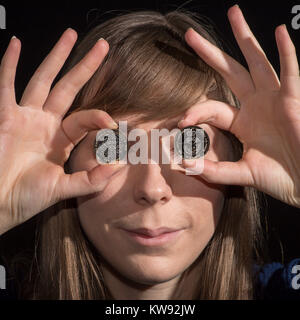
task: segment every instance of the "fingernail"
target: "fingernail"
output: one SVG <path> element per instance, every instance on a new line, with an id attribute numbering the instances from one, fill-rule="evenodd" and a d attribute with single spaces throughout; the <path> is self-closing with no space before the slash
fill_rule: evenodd
<path id="1" fill-rule="evenodd" d="M 199 175 L 203 172 L 197 170 L 189 169 L 191 168 L 186 168 L 185 170 L 185 174 L 188 175 Z"/>
<path id="2" fill-rule="evenodd" d="M 13 35 L 11 38 L 11 40 L 17 37 Z"/>
<path id="3" fill-rule="evenodd" d="M 103 38 L 102 37 L 98 39 L 98 41 L 103 40 L 105 39 Z"/>
<path id="4" fill-rule="evenodd" d="M 178 122 L 178 126 L 181 126 L 184 122 L 186 120 L 183 119 Z"/>
<path id="5" fill-rule="evenodd" d="M 72 36 L 72 37 L 76 37 L 77 39 L 77 34 L 76 30 L 70 27 L 68 27 L 65 32 L 71 32 Z"/>
<path id="6" fill-rule="evenodd" d="M 182 123 L 186 121 L 189 120 L 189 115 L 185 115 L 178 123 L 178 125 L 184 124 Z"/>
<path id="7" fill-rule="evenodd" d="M 110 121 L 110 125 L 113 129 L 117 129 L 118 127 L 118 125 L 115 121 L 111 120 Z"/>
<path id="8" fill-rule="evenodd" d="M 196 160 L 192 159 L 183 159 L 182 165 L 187 168 L 194 167 L 195 167 L 196 163 Z"/>
<path id="9" fill-rule="evenodd" d="M 123 160 L 115 160 L 117 161 L 106 163 L 101 163 L 102 166 L 113 166 L 113 171 L 110 172 L 103 178 L 108 180 L 109 179 L 121 170 L 121 169 L 128 163 Z"/>
<path id="10" fill-rule="evenodd" d="M 203 171 L 203 164 L 202 166 L 198 166 L 198 165 L 197 163 L 196 168 L 192 168 L 188 167 L 185 168 L 185 174 L 188 175 L 200 175 Z"/>
<path id="11" fill-rule="evenodd" d="M 236 5 L 233 5 L 233 7 L 238 7 L 239 9 L 239 5 L 238 4 L 234 4 Z"/>

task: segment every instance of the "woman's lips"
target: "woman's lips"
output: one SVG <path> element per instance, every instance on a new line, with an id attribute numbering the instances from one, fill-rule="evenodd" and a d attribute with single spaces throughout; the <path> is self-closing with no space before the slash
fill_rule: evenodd
<path id="1" fill-rule="evenodd" d="M 177 230 L 170 232 L 161 233 L 160 235 L 156 236 L 151 236 L 123 229 L 129 237 L 129 238 L 142 245 L 147 246 L 158 246 L 169 243 L 176 240 L 180 234 L 184 231 L 183 229 Z"/>

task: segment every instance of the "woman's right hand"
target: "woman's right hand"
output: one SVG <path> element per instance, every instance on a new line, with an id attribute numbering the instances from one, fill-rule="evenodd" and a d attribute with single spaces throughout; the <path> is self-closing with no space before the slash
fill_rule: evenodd
<path id="1" fill-rule="evenodd" d="M 70 53 L 77 39 L 77 33 L 72 29 L 67 29 L 45 59 L 38 68 L 29 82 L 18 105 L 15 98 L 14 81 L 21 46 L 20 39 L 12 38 L 2 59 L 0 69 L 0 226 L 0 235 L 56 203 L 62 200 L 101 191 L 106 185 L 107 181 L 121 166 L 115 166 L 97 166 L 89 171 L 82 171 L 71 174 L 64 174 L 64 164 L 68 159 L 72 150 L 86 135 L 89 131 L 101 128 L 116 128 L 112 119 L 106 112 L 99 110 L 85 110 L 72 113 L 64 119 L 63 118 L 81 87 L 87 82 L 97 69 L 103 60 L 109 49 L 108 43 L 104 40 L 98 41 L 81 61 L 70 70 L 50 91 L 51 85 Z"/>

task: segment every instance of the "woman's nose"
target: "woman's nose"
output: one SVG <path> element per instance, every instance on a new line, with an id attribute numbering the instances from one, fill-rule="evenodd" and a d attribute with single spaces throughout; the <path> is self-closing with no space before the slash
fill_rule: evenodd
<path id="1" fill-rule="evenodd" d="M 158 164 L 141 164 L 137 166 L 139 167 L 138 172 L 136 172 L 136 179 L 134 187 L 134 197 L 135 201 L 141 205 L 153 205 L 157 203 L 163 204 L 169 201 L 172 196 L 172 192 L 171 188 L 167 182 L 162 174 L 161 170 L 161 166 Z"/>

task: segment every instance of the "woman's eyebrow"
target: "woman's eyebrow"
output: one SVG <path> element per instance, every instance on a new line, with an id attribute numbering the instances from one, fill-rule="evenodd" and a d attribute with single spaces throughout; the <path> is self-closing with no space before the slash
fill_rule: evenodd
<path id="1" fill-rule="evenodd" d="M 179 119 L 171 120 L 167 121 L 163 123 L 163 124 L 158 127 L 152 128 L 155 129 L 161 130 L 165 128 L 166 129 L 171 131 L 172 129 L 176 128 L 180 129 L 178 127 L 178 121 L 182 118 L 177 118 Z M 134 129 L 138 129 L 136 127 L 137 124 L 135 123 L 131 124 L 127 122 L 127 135 L 128 133 L 128 132 Z M 202 123 L 204 124 L 210 126 L 208 123 Z M 197 125 L 202 125 L 200 124 L 194 124 Z M 218 129 L 217 127 L 216 129 Z"/>
<path id="2" fill-rule="evenodd" d="M 164 129 L 168 129 L 170 130 L 176 128 L 177 126 L 178 121 L 174 122 L 172 122 L 167 125 L 163 126 L 160 126 L 156 128 L 156 127 L 152 129 L 158 129 L 160 130 L 166 128 Z M 133 125 L 127 124 L 127 132 L 128 132 L 134 129 L 137 129 L 135 125 Z"/>
<path id="3" fill-rule="evenodd" d="M 177 125 L 179 120 L 182 118 L 180 117 L 175 118 L 177 119 L 167 120 L 160 125 L 159 127 L 155 127 L 154 129 L 161 129 L 165 128 L 169 130 L 171 130 L 178 127 Z M 127 120 L 116 120 L 118 124 L 119 121 L 126 121 L 127 131 L 128 132 L 134 129 L 136 129 L 136 125 L 140 124 L 135 122 L 129 123 L 129 121 Z"/>

